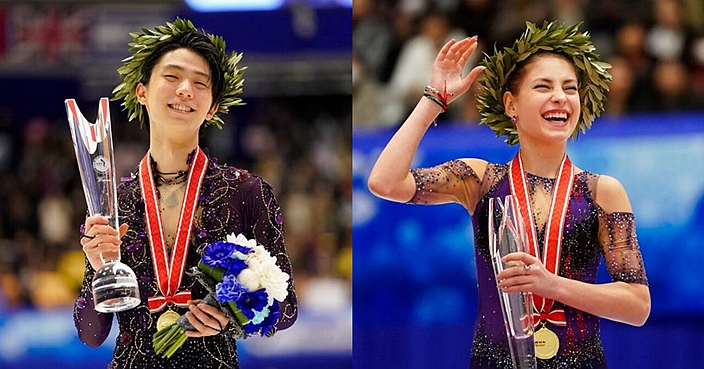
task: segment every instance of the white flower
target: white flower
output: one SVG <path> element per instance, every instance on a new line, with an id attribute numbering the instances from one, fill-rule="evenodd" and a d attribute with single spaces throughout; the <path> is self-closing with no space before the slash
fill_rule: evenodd
<path id="1" fill-rule="evenodd" d="M 253 239 L 247 239 L 244 235 L 240 234 L 235 235 L 234 233 L 231 234 L 226 236 L 226 240 L 227 242 L 236 244 L 249 247 L 250 248 L 255 248 L 257 245 L 257 241 Z"/>
<path id="2" fill-rule="evenodd" d="M 227 242 L 233 243 L 251 248 L 255 251 L 246 255 L 245 262 L 249 265 L 247 269 L 241 271 L 237 278 L 250 291 L 255 291 L 264 288 L 268 296 L 268 305 L 273 304 L 273 300 L 282 301 L 286 298 L 289 276 L 287 273 L 282 272 L 276 263 L 276 258 L 272 256 L 264 246 L 258 245 L 256 240 L 247 238 L 241 234 L 236 235 L 233 233 L 226 237 Z"/>
<path id="3" fill-rule="evenodd" d="M 255 257 L 261 260 L 265 260 L 273 257 L 271 255 L 266 248 L 260 245 L 257 245 L 254 249 L 254 253 L 248 255 L 252 256 L 250 257 Z"/>
<path id="4" fill-rule="evenodd" d="M 268 305 L 273 304 L 273 300 L 282 301 L 286 298 L 289 276 L 287 273 L 282 272 L 276 264 L 276 259 L 270 256 L 261 258 L 253 257 L 247 260 L 248 268 L 242 271 L 238 276 L 238 280 L 243 284 L 251 291 L 255 291 L 263 287 L 268 295 Z"/>

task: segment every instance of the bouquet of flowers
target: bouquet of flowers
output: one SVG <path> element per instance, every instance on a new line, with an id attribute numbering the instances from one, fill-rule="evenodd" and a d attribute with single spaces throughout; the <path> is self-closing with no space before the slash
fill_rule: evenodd
<path id="1" fill-rule="evenodd" d="M 205 247 L 202 258 L 193 272 L 210 293 L 203 299 L 204 303 L 214 306 L 220 306 L 229 317 L 231 324 L 237 324 L 246 335 L 266 335 L 271 332 L 280 315 L 279 303 L 287 297 L 289 276 L 276 265 L 276 259 L 262 246 L 240 234 L 238 235 L 231 234 L 226 237 L 226 241 L 215 242 Z M 158 331 L 153 337 L 153 345 L 156 353 L 169 358 L 183 345 L 187 338 L 186 331 L 196 331 L 185 316 L 181 316 L 176 322 Z"/>

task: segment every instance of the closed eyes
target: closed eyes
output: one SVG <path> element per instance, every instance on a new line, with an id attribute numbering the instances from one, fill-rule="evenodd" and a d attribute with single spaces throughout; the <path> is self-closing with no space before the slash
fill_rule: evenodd
<path id="1" fill-rule="evenodd" d="M 549 90 L 552 88 L 548 85 L 544 84 L 539 84 L 534 86 L 534 89 L 539 90 Z M 562 88 L 566 91 L 572 92 L 576 92 L 578 90 L 577 86 L 569 86 Z"/>
<path id="2" fill-rule="evenodd" d="M 164 77 L 165 78 L 169 81 L 176 81 L 180 79 L 178 76 L 170 74 L 165 74 Z M 194 82 L 194 84 L 199 88 L 204 88 L 202 89 L 209 88 L 209 85 L 205 82 L 199 81 Z"/>

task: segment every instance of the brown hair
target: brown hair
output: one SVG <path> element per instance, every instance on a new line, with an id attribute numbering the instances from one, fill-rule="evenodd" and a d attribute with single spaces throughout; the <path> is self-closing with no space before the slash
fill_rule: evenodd
<path id="1" fill-rule="evenodd" d="M 549 51 L 541 51 L 532 55 L 525 60 L 517 64 L 515 70 L 508 75 L 506 83 L 506 90 L 510 92 L 514 95 L 518 95 L 519 87 L 526 73 L 526 67 L 536 62 L 538 58 L 547 57 L 551 56 L 560 58 L 568 62 L 572 67 L 579 82 L 580 80 L 580 72 L 570 57 L 562 53 Z"/>

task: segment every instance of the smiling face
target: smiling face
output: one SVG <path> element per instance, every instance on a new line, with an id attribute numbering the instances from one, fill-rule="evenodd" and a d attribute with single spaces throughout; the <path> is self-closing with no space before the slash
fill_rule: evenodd
<path id="1" fill-rule="evenodd" d="M 528 140 L 547 144 L 564 143 L 573 134 L 580 117 L 580 100 L 578 90 L 578 81 L 575 68 L 570 62 L 559 56 L 552 54 L 542 54 L 536 56 L 525 65 L 513 92 L 509 91 L 504 94 L 504 105 L 507 114 L 516 118 L 518 134 L 522 143 Z"/>
<path id="2" fill-rule="evenodd" d="M 197 139 L 199 128 L 204 121 L 211 118 L 217 110 L 217 105 L 213 105 L 213 99 L 211 86 L 210 69 L 205 59 L 199 54 L 187 48 L 178 48 L 164 54 L 154 67 L 146 85 L 139 82 L 137 89 L 137 97 L 139 102 L 146 107 L 148 113 L 150 130 L 153 135 L 164 135 L 179 139 Z"/>

